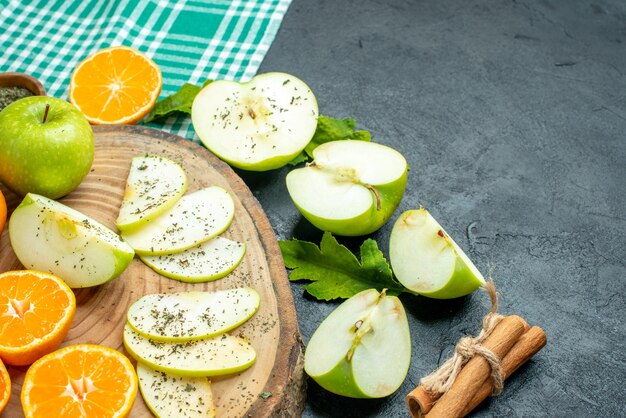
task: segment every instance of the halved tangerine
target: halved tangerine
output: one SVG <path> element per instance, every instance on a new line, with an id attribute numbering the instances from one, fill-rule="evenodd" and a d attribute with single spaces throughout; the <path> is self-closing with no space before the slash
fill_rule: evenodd
<path id="1" fill-rule="evenodd" d="M 25 376 L 21 394 L 22 407 L 26 418 L 47 418 L 52 417 L 75 418 L 119 418 L 128 416 L 137 394 L 138 379 L 130 360 L 118 351 L 108 347 L 90 344 L 78 344 L 64 347 L 41 358 L 31 365 Z"/>
<path id="2" fill-rule="evenodd" d="M 56 349 L 64 339 L 71 327 L 76 308 L 76 300 L 73 292 L 63 280 L 51 274 L 30 270 L 8 271 L 0 275 L 0 358 L 5 363 L 11 365 L 28 365 L 42 356 Z"/>
<path id="3" fill-rule="evenodd" d="M 10 377 L 6 368 L 0 359 L 0 415 L 8 403 L 11 393 L 11 384 Z"/>
<path id="4" fill-rule="evenodd" d="M 115 46 L 100 50 L 79 63 L 72 74 L 70 82 L 69 99 L 85 116 L 91 124 L 133 124 L 139 122 L 150 110 L 154 106 L 162 88 L 162 78 L 160 69 L 154 61 L 141 52 L 133 48 L 122 46 Z"/>

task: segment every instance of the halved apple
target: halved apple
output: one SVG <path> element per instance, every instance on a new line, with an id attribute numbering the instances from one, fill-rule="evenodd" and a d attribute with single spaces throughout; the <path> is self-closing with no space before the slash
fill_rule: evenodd
<path id="1" fill-rule="evenodd" d="M 187 185 L 187 177 L 181 166 L 175 162 L 166 158 L 157 156 L 142 156 L 133 158 L 127 180 L 124 194 L 116 224 L 120 230 L 126 230 L 140 226 L 153 219 L 174 205 L 186 191 Z"/>
<path id="2" fill-rule="evenodd" d="M 142 297 L 131 305 L 127 315 L 128 323 L 135 331 L 152 340 L 168 342 L 181 342 L 205 338 L 226 332 L 244 323 L 259 309 L 260 299 L 258 292 L 251 288 L 236 288 L 209 292 L 192 291 L 168 294 L 150 294 Z"/>
<path id="3" fill-rule="evenodd" d="M 177 253 L 155 256 L 140 255 L 141 260 L 154 270 L 164 276 L 186 282 L 206 282 L 224 277 L 236 268 L 242 260 L 246 250 L 247 245 L 218 236 L 195 247 Z"/>
<path id="4" fill-rule="evenodd" d="M 14 211 L 9 222 L 9 232 L 11 244 L 17 257 L 26 268 L 49 272 L 60 277 L 72 288 L 90 287 L 104 283 L 119 276 L 132 260 L 134 255 L 133 249 L 121 240 L 119 236 L 105 226 L 85 215 L 61 203 L 36 194 L 27 194 L 21 203 Z"/>
<path id="5" fill-rule="evenodd" d="M 216 416 L 216 410 L 211 389 L 211 382 L 205 377 L 187 377 L 168 374 L 150 368 L 138 361 L 137 366 L 137 373 L 141 394 L 148 408 L 158 417 L 212 418 Z"/>
<path id="6" fill-rule="evenodd" d="M 248 82 L 244 83 L 222 80 L 213 82 L 204 87 L 194 100 L 191 113 L 194 128 L 203 144 L 219 157 L 231 165 L 245 170 L 264 171 L 284 166 L 302 151 L 314 135 L 317 126 L 318 108 L 315 97 L 311 90 L 303 81 L 289 74 L 274 72 L 258 75 Z"/>
<path id="7" fill-rule="evenodd" d="M 380 144 L 355 140 L 345 140 L 325 143 L 319 146 L 313 151 L 314 161 L 305 167 L 293 170 L 286 177 L 287 189 L 295 205 L 306 219 L 319 229 L 346 236 L 356 236 L 368 234 L 377 230 L 387 221 L 402 199 L 407 179 L 407 164 L 405 158 L 396 150 Z"/>
<path id="8" fill-rule="evenodd" d="M 124 327 L 123 339 L 124 345 L 129 354 L 137 360 L 156 370 L 183 376 L 213 376 L 231 374 L 247 369 L 255 362 L 256 352 L 249 342 L 245 339 L 224 334 L 205 339 L 185 342 L 160 342 L 149 339 L 134 331 L 128 323 Z"/>
<path id="9" fill-rule="evenodd" d="M 410 290 L 424 296 L 440 299 L 448 299 L 463 296 L 472 292 L 486 283 L 483 276 L 470 259 L 424 207 L 417 210 L 410 210 L 402 213 L 394 225 L 391 233 L 389 247 L 390 264 L 395 275 L 400 282 Z"/>
<path id="10" fill-rule="evenodd" d="M 312 336 L 306 348 L 304 368 L 308 375 L 324 388 L 338 395 L 356 398 L 378 398 L 390 395 L 399 388 L 407 375 L 411 356 L 411 343 L 408 322 L 403 306 L 397 297 L 386 296 L 385 292 L 380 293 L 374 289 L 368 289 L 353 296 L 337 307 L 320 325 Z"/>
<path id="11" fill-rule="evenodd" d="M 228 191 L 218 186 L 211 186 L 183 196 L 173 207 L 142 227 L 120 233 L 122 237 L 139 255 L 161 255 L 179 252 L 198 245 L 218 235 L 228 228 L 234 216 L 234 203 Z"/>

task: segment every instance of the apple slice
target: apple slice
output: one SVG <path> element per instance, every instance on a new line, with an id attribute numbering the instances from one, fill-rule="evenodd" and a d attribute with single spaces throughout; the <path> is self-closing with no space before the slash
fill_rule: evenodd
<path id="1" fill-rule="evenodd" d="M 149 339 L 134 331 L 128 323 L 124 327 L 123 339 L 124 345 L 129 354 L 137 360 L 156 370 L 183 376 L 215 376 L 235 373 L 247 369 L 255 362 L 256 354 L 254 349 L 246 339 L 223 334 L 210 338 L 185 342 L 160 342 Z"/>
<path id="2" fill-rule="evenodd" d="M 357 294 L 342 303 L 323 321 L 311 337 L 305 352 L 304 368 L 308 375 L 324 388 L 338 395 L 356 398 L 378 398 L 390 395 L 400 387 L 408 372 L 411 355 L 411 343 L 408 322 L 404 308 L 397 297 L 387 296 L 384 291 L 380 293 L 374 289 L 368 289 Z"/>
<path id="3" fill-rule="evenodd" d="M 234 203 L 229 193 L 223 188 L 216 186 L 212 186 L 184 196 L 171 208 L 141 228 L 121 232 L 122 238 L 134 249 L 137 254 L 146 255 L 161 255 L 179 252 L 198 245 L 218 235 L 228 228 L 234 216 Z"/>
<path id="4" fill-rule="evenodd" d="M 11 244 L 17 257 L 26 268 L 49 272 L 60 277 L 72 288 L 79 288 L 99 285 L 115 278 L 130 264 L 134 255 L 133 249 L 121 240 L 119 236 L 98 222 L 71 208 L 56 201 L 32 193 L 27 195 L 13 213 L 9 222 L 9 232 Z"/>
<path id="5" fill-rule="evenodd" d="M 485 284 L 483 276 L 464 252 L 429 213 L 425 208 L 417 210 L 410 210 L 402 213 L 394 225 L 391 233 L 389 247 L 390 264 L 395 275 L 400 282 L 410 290 L 421 295 L 433 298 L 444 299 L 454 298 L 467 295 Z"/>
<path id="6" fill-rule="evenodd" d="M 145 337 L 156 341 L 173 342 L 181 342 L 200 339 L 220 334 L 235 328 L 249 319 L 258 310 L 260 303 L 260 297 L 256 290 L 249 288 L 237 288 L 210 292 L 193 291 L 168 294 L 152 294 L 144 296 L 132 304 L 128 311 L 127 317 L 129 325 L 137 332 Z"/>
<path id="7" fill-rule="evenodd" d="M 205 282 L 222 278 L 234 270 L 242 260 L 246 250 L 247 245 L 218 236 L 195 247 L 177 253 L 155 256 L 141 255 L 141 260 L 154 270 L 164 276 L 186 282 Z"/>
<path id="8" fill-rule="evenodd" d="M 174 205 L 187 190 L 187 177 L 181 166 L 175 162 L 166 158 L 157 156 L 143 156 L 133 158 L 127 180 L 124 194 L 116 224 L 120 230 L 126 230 L 140 226 L 153 219 Z"/>
<path id="9" fill-rule="evenodd" d="M 319 146 L 313 151 L 314 161 L 306 167 L 293 170 L 286 177 L 287 189 L 294 203 L 304 217 L 319 229 L 346 236 L 356 236 L 368 234 L 377 230 L 387 221 L 398 205 L 403 195 L 407 179 L 407 163 L 403 156 L 395 150 L 386 146 L 370 142 L 354 140 L 345 140 L 325 143 Z"/>
<path id="10" fill-rule="evenodd" d="M 158 417 L 212 418 L 216 416 L 216 410 L 211 389 L 211 382 L 205 377 L 189 377 L 177 376 L 154 370 L 141 363 L 137 363 L 137 373 L 141 394 L 148 408 Z"/>
<path id="11" fill-rule="evenodd" d="M 246 83 L 221 80 L 212 82 L 202 89 L 193 102 L 191 115 L 194 128 L 203 144 L 219 157 L 234 167 L 255 171 L 266 171 L 284 166 L 302 151 L 314 135 L 317 126 L 318 108 L 315 97 L 308 86 L 301 80 L 289 74 L 275 72 L 258 75 Z"/>

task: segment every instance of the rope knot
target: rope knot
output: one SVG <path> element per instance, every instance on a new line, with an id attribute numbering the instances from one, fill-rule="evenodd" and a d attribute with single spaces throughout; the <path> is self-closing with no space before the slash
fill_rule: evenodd
<path id="1" fill-rule="evenodd" d="M 421 383 L 428 392 L 440 394 L 447 392 L 451 387 L 462 368 L 470 359 L 476 355 L 482 356 L 488 363 L 491 369 L 491 376 L 494 384 L 493 395 L 498 395 L 503 389 L 504 378 L 499 358 L 490 350 L 481 345 L 497 325 L 504 317 L 497 313 L 497 295 L 492 280 L 485 286 L 491 298 L 492 304 L 491 310 L 483 319 L 482 329 L 476 337 L 467 336 L 460 339 L 456 345 L 454 354 L 439 369 L 427 376 L 421 379 Z"/>

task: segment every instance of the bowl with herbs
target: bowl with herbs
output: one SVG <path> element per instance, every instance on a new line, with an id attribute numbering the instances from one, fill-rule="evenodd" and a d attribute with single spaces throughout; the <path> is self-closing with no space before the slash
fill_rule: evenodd
<path id="1" fill-rule="evenodd" d="M 45 96 L 46 92 L 42 84 L 35 78 L 29 75 L 17 72 L 7 72 L 3 73 L 0 73 L 0 111 L 13 102 L 22 98 L 32 96 Z"/>

